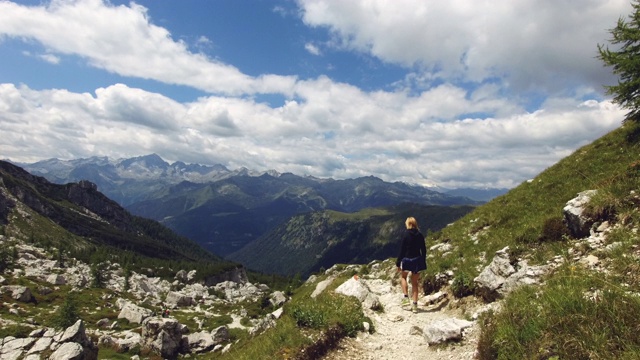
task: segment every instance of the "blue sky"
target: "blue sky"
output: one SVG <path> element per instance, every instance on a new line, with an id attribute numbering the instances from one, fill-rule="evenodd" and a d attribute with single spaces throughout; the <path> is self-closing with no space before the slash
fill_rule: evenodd
<path id="1" fill-rule="evenodd" d="M 609 28 L 632 11 L 629 1 L 584 0 L 576 2 L 544 0 L 492 1 L 273 0 L 224 0 L 146 1 L 56 0 L 52 1 L 0 1 L 0 158 L 27 163 L 50 158 L 71 159 L 105 155 L 115 159 L 156 153 L 166 160 L 285 172 L 322 177 L 345 178 L 373 175 L 387 180 L 448 187 L 512 187 L 532 177 L 571 152 L 619 126 L 625 114 L 604 94 L 603 85 L 617 81 L 596 57 L 598 44 L 607 44 Z"/>

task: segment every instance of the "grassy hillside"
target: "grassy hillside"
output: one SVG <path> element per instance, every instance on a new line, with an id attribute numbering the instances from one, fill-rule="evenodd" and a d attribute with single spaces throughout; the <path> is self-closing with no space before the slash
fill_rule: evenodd
<path id="1" fill-rule="evenodd" d="M 562 220 L 562 210 L 567 201 L 575 197 L 580 192 L 590 189 L 598 189 L 599 193 L 594 201 L 600 203 L 594 211 L 603 211 L 608 207 L 613 207 L 606 216 L 615 221 L 615 214 L 630 210 L 623 205 L 633 190 L 637 190 L 638 186 L 637 174 L 640 157 L 640 146 L 637 142 L 639 130 L 632 124 L 628 124 L 595 141 L 591 144 L 579 149 L 532 179 L 523 183 L 509 192 L 477 208 L 472 212 L 441 232 L 432 235 L 427 241 L 433 243 L 447 241 L 457 246 L 458 251 L 442 258 L 434 259 L 430 271 L 438 272 L 452 268 L 477 273 L 476 269 L 478 265 L 485 265 L 490 259 L 481 260 L 477 255 L 481 252 L 491 254 L 503 247 L 510 246 L 521 252 L 527 252 L 540 261 L 544 261 L 552 255 L 561 255 L 566 248 L 561 241 L 563 234 L 551 231 L 558 222 Z"/>
<path id="2" fill-rule="evenodd" d="M 472 279 L 491 261 L 494 252 L 509 245 L 513 256 L 526 258 L 533 263 L 544 263 L 556 256 L 564 257 L 566 265 L 552 275 L 541 289 L 527 288 L 510 295 L 502 312 L 486 318 L 481 348 L 482 359 L 542 359 L 555 358 L 589 359 L 640 358 L 640 342 L 637 337 L 638 327 L 636 317 L 640 312 L 640 262 L 639 241 L 636 230 L 640 224 L 638 209 L 640 188 L 640 129 L 637 124 L 628 123 L 584 147 L 508 193 L 478 208 L 455 223 L 428 238 L 428 243 L 450 242 L 456 250 L 444 256 L 432 259 L 428 273 L 432 275 L 447 270 L 453 270 L 458 279 Z M 599 191 L 589 205 L 587 213 L 598 224 L 607 220 L 615 226 L 607 244 L 617 243 L 614 251 L 593 251 L 605 268 L 604 272 L 585 269 L 574 261 L 576 241 L 569 238 L 562 225 L 562 210 L 566 203 L 580 192 L 591 189 Z M 582 246 L 583 255 L 590 254 L 588 247 Z"/>

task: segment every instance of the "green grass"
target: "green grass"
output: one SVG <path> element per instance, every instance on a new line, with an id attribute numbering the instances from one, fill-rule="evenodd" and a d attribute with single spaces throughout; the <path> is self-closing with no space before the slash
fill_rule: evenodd
<path id="1" fill-rule="evenodd" d="M 600 202 L 599 209 L 605 209 L 628 196 L 631 189 L 638 189 L 638 157 L 640 146 L 634 142 L 629 141 L 638 130 L 636 124 L 628 124 L 586 146 L 546 170 L 529 182 L 525 182 L 503 195 L 476 209 L 440 232 L 432 234 L 427 240 L 429 246 L 446 240 L 456 246 L 456 251 L 447 256 L 431 258 L 429 273 L 437 273 L 449 269 L 461 269 L 468 273 L 477 275 L 479 266 L 484 266 L 494 252 L 508 245 L 513 250 L 532 254 L 532 259 L 545 260 L 554 255 L 561 255 L 564 247 L 545 246 L 545 224 L 562 218 L 562 209 L 568 200 L 573 198 L 580 192 L 590 189 L 599 190 L 598 198 L 593 203 Z M 482 262 L 477 254 L 484 251 L 488 257 Z"/>
<path id="2" fill-rule="evenodd" d="M 640 355 L 640 340 L 637 316 L 640 312 L 640 299 L 619 286 L 606 282 L 586 271 L 567 266 L 552 276 L 544 287 L 526 287 L 520 289 L 507 298 L 500 313 L 491 315 L 486 318 L 480 349 L 480 359 L 546 359 L 555 355 L 560 359 L 613 359 L 636 358 Z"/>
<path id="3" fill-rule="evenodd" d="M 629 123 L 582 148 L 545 171 L 538 176 L 475 210 L 454 224 L 429 238 L 428 242 L 448 241 L 457 248 L 450 256 L 432 258 L 429 273 L 434 274 L 449 269 L 475 277 L 491 260 L 496 250 L 509 245 L 513 257 L 525 257 L 532 263 L 545 264 L 558 254 L 566 260 L 566 265 L 548 276 L 543 286 L 521 288 L 507 297 L 501 311 L 484 316 L 479 347 L 480 359 L 640 359 L 640 341 L 637 317 L 640 311 L 640 241 L 632 229 L 640 226 L 640 213 L 636 210 L 640 204 L 640 172 L 638 135 L 640 127 Z M 607 273 L 584 270 L 568 254 L 570 239 L 559 224 L 565 204 L 580 192 L 592 189 L 597 190 L 585 213 L 597 223 L 605 221 L 618 225 L 609 236 L 607 244 L 617 243 L 613 250 L 592 251 L 586 244 L 578 247 L 585 253 L 596 255 L 607 269 Z"/>

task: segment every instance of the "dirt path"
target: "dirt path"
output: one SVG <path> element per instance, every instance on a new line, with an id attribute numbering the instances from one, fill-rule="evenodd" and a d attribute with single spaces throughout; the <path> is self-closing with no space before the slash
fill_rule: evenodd
<path id="1" fill-rule="evenodd" d="M 422 329 L 431 322 L 454 317 L 464 320 L 464 316 L 460 310 L 452 310 L 450 306 L 442 306 L 441 310 L 434 306 L 428 307 L 424 306 L 424 300 L 419 299 L 419 312 L 415 314 L 401 307 L 401 290 L 399 286 L 392 286 L 391 281 L 371 280 L 366 283 L 373 293 L 377 295 L 384 308 L 384 312 L 377 312 L 367 311 L 367 315 L 373 320 L 375 329 L 373 334 L 362 333 L 356 338 L 345 338 L 336 349 L 322 359 L 327 360 L 345 360 L 358 359 L 381 360 L 424 359 L 453 359 L 458 360 L 473 359 L 477 342 L 479 331 L 477 323 L 464 331 L 464 339 L 459 343 L 434 346 L 429 346 L 422 334 Z"/>

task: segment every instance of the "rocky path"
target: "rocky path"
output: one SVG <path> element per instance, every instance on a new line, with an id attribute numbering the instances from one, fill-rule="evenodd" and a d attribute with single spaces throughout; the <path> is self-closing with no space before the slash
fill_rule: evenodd
<path id="1" fill-rule="evenodd" d="M 382 312 L 367 311 L 367 315 L 373 320 L 375 329 L 373 334 L 362 333 L 356 338 L 345 338 L 337 348 L 325 356 L 323 360 L 344 360 L 358 359 L 381 360 L 422 359 L 454 359 L 458 360 L 473 359 L 476 347 L 479 331 L 477 323 L 464 331 L 464 337 L 462 341 L 455 343 L 432 346 L 428 345 L 422 332 L 425 326 L 435 321 L 454 318 L 464 319 L 464 315 L 458 310 L 452 310 L 444 304 L 425 306 L 423 299 L 419 299 L 419 311 L 416 315 L 410 311 L 401 307 L 401 290 L 399 286 L 392 286 L 391 281 L 373 280 L 366 283 L 371 291 L 378 296 L 384 308 Z"/>

